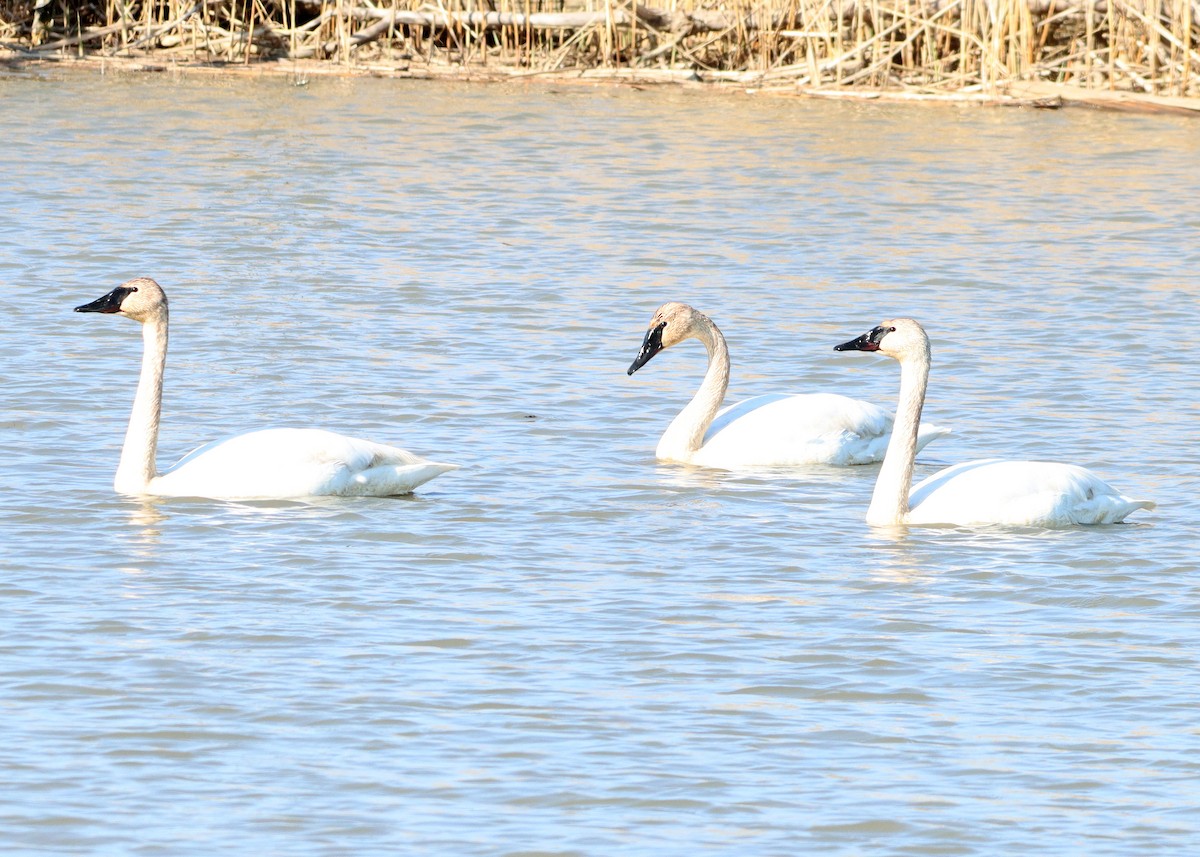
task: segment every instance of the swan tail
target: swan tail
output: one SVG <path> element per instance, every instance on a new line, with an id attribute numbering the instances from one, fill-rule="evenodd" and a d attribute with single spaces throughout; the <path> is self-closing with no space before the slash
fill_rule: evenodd
<path id="1" fill-rule="evenodd" d="M 878 463 L 884 459 L 891 436 L 890 430 L 867 440 L 847 433 L 838 454 L 820 463 L 859 465 Z M 934 425 L 921 425 L 916 447 L 918 452 L 931 442 L 952 433 L 951 429 Z"/>
<path id="2" fill-rule="evenodd" d="M 382 464 L 368 468 L 354 475 L 344 494 L 350 495 L 383 496 L 391 496 L 408 494 L 421 485 L 446 472 L 457 469 L 460 465 L 427 461 L 417 463 L 405 464 Z"/>
<path id="3" fill-rule="evenodd" d="M 933 441 L 947 436 L 952 434 L 952 430 L 947 427 L 938 426 L 933 424 L 921 424 L 919 428 L 917 444 L 917 452 Z"/>
<path id="4" fill-rule="evenodd" d="M 1077 505 L 1073 522 L 1084 524 L 1106 524 L 1121 523 L 1129 514 L 1144 509 L 1153 509 L 1155 505 L 1154 501 L 1134 499 L 1122 493 L 1100 477 L 1087 469 L 1071 465 L 1062 467 L 1076 483 L 1076 491 L 1083 495 L 1083 501 Z"/>
<path id="5" fill-rule="evenodd" d="M 1110 524 L 1123 522 L 1126 517 L 1136 511 L 1153 509 L 1156 505 L 1154 501 L 1144 500 L 1137 500 L 1121 495 L 1116 495 L 1097 499 L 1087 511 L 1081 523 Z"/>

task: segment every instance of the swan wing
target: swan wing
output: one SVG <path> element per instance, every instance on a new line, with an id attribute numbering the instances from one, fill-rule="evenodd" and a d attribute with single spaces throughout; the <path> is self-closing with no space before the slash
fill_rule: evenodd
<path id="1" fill-rule="evenodd" d="M 1124 495 L 1093 472 L 1081 466 L 1051 462 L 988 460 L 962 463 L 935 473 L 914 487 L 910 494 L 909 523 L 970 525 L 989 524 L 1054 527 L 1081 524 L 1106 524 L 1119 522 L 1135 510 L 1154 508 L 1154 502 L 1131 499 Z"/>
<path id="2" fill-rule="evenodd" d="M 727 407 L 720 411 L 706 433 L 702 447 L 692 458 L 693 463 L 719 467 L 822 464 L 845 465 L 869 463 L 882 460 L 893 425 L 892 415 L 874 403 L 829 393 L 791 395 L 775 394 L 758 396 Z M 948 429 L 928 424 L 922 427 L 918 449 L 936 438 L 949 433 Z"/>
<path id="3" fill-rule="evenodd" d="M 193 496 L 233 499 L 259 499 L 330 495 L 353 496 L 388 496 L 402 494 L 457 466 L 432 462 L 398 448 L 322 430 L 277 428 L 253 431 L 212 442 L 189 453 L 170 470 L 152 480 L 151 493 L 167 496 Z"/>

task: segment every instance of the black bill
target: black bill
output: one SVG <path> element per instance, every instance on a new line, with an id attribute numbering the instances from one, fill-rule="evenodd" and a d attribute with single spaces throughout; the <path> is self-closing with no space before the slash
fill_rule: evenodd
<path id="1" fill-rule="evenodd" d="M 870 331 L 850 341 L 834 346 L 834 351 L 849 351 L 854 350 L 868 352 L 878 351 L 882 338 L 891 330 L 882 326 L 877 326 Z"/>
<path id="2" fill-rule="evenodd" d="M 128 294 L 135 292 L 136 288 L 119 286 L 100 298 L 89 303 L 76 307 L 74 311 L 79 312 L 93 312 L 109 314 L 114 314 L 120 312 L 122 302 Z"/>
<path id="3" fill-rule="evenodd" d="M 627 374 L 631 375 L 644 365 L 659 352 L 663 349 L 662 334 L 667 322 L 662 322 L 647 331 L 640 352 L 628 369 Z"/>

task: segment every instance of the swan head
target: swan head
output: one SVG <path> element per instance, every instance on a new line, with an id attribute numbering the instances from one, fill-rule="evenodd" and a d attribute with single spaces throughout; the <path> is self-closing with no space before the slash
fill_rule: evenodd
<path id="1" fill-rule="evenodd" d="M 156 281 L 150 278 L 142 277 L 129 280 L 96 300 L 75 308 L 75 312 L 92 312 L 122 315 L 143 323 L 152 318 L 166 312 L 167 304 L 166 295 Z"/>
<path id="2" fill-rule="evenodd" d="M 629 368 L 626 374 L 631 375 L 652 359 L 659 352 L 695 335 L 698 326 L 702 320 L 711 324 L 707 317 L 687 304 L 676 302 L 669 302 L 659 307 L 652 316 L 639 353 Z"/>
<path id="3" fill-rule="evenodd" d="M 833 347 L 835 351 L 854 351 L 875 352 L 902 361 L 912 357 L 929 358 L 929 340 L 923 328 L 916 320 L 909 318 L 897 318 L 881 322 L 878 326 L 856 338 Z"/>

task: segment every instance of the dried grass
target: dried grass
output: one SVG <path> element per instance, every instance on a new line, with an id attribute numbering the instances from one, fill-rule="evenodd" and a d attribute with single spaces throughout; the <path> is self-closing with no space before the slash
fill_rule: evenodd
<path id="1" fill-rule="evenodd" d="M 1200 97 L 1200 0 L 699 0 L 668 0 L 653 9 L 618 0 L 490 0 L 483 8 L 474 0 L 375 0 L 371 5 L 342 0 L 51 0 L 38 8 L 35 0 L 0 0 L 0 43 L 11 52 L 24 55 L 161 56 L 180 62 L 253 63 L 268 60 L 323 59 L 347 66 L 451 65 L 516 68 L 532 73 L 584 69 L 687 72 L 703 78 L 732 79 L 761 86 L 848 87 L 935 92 L 1000 93 L 1015 82 L 1046 81 L 1085 89 Z"/>

